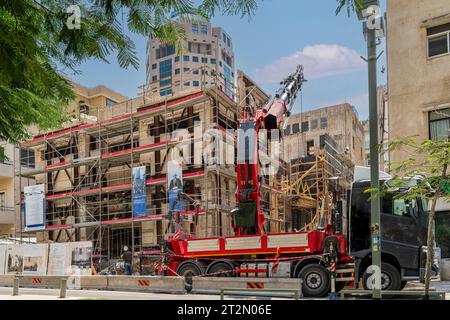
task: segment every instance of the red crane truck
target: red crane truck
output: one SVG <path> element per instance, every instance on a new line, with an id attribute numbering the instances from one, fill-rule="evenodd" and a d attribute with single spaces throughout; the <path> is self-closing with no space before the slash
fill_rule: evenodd
<path id="1" fill-rule="evenodd" d="M 341 276 L 337 281 L 342 286 L 352 280 L 353 268 L 352 257 L 347 255 L 346 240 L 332 225 L 325 226 L 319 230 L 270 234 L 264 231 L 264 214 L 261 209 L 259 153 L 257 139 L 260 129 L 277 130 L 292 107 L 296 97 L 304 82 L 303 66 L 298 66 L 297 71 L 285 79 L 275 97 L 266 107 L 259 109 L 253 114 L 243 111 L 239 126 L 238 141 L 237 186 L 236 199 L 239 207 L 232 212 L 235 236 L 229 237 L 216 237 L 200 239 L 180 239 L 170 235 L 162 248 L 163 260 L 168 276 L 177 274 L 188 278 L 207 275 L 231 277 L 235 276 L 262 277 L 299 277 L 304 279 L 303 293 L 308 296 L 323 296 L 330 291 L 329 259 L 331 255 L 336 258 L 337 266 L 336 270 Z"/>

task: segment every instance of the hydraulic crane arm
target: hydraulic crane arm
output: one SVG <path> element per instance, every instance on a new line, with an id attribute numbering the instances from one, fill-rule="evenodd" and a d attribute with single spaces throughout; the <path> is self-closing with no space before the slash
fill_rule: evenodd
<path id="1" fill-rule="evenodd" d="M 259 148 L 258 142 L 260 129 L 273 130 L 279 130 L 282 122 L 289 113 L 304 82 L 303 66 L 299 65 L 294 73 L 289 76 L 281 82 L 281 86 L 274 97 L 266 106 L 261 109 L 257 109 L 253 116 L 247 113 L 243 114 L 239 124 L 238 137 L 237 189 L 236 198 L 239 208 L 232 211 L 235 231 L 238 235 L 245 234 L 263 234 L 264 214 L 261 209 L 260 181 Z"/>

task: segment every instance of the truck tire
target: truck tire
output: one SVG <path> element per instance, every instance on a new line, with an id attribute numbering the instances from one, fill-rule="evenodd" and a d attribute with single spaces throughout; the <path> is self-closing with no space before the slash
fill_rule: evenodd
<path id="1" fill-rule="evenodd" d="M 330 292 L 330 275 L 326 268 L 319 264 L 310 264 L 301 269 L 299 273 L 298 278 L 304 279 L 303 280 L 302 290 L 305 297 L 322 297 L 326 295 Z"/>
<path id="2" fill-rule="evenodd" d="M 235 275 L 234 269 L 232 264 L 229 263 L 224 261 L 220 261 L 222 262 L 217 262 L 208 267 L 208 269 L 206 273 L 212 277 L 234 277 Z"/>
<path id="3" fill-rule="evenodd" d="M 177 274 L 181 276 L 186 278 L 186 282 L 191 282 L 192 278 L 193 277 L 198 276 L 204 274 L 205 270 L 205 266 L 200 263 L 194 260 L 188 260 L 180 265 L 177 269 Z"/>
<path id="4" fill-rule="evenodd" d="M 383 262 L 381 266 L 381 286 L 382 290 L 396 291 L 400 290 L 401 286 L 401 277 L 399 272 L 396 267 L 388 263 Z M 367 268 L 364 272 L 362 279 L 364 290 L 370 290 L 371 286 L 369 282 L 371 274 L 367 273 Z"/>

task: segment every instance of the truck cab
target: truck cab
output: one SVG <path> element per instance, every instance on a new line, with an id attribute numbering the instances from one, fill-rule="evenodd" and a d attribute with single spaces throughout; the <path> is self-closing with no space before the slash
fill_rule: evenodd
<path id="1" fill-rule="evenodd" d="M 425 267 L 428 220 L 428 207 L 426 201 L 420 198 L 409 200 L 401 199 L 401 193 L 407 190 L 397 188 L 384 193 L 379 199 L 380 203 L 382 268 L 381 272 L 382 290 L 400 290 L 404 288 L 408 281 L 423 279 Z M 370 186 L 369 179 L 355 179 L 348 196 L 349 201 L 348 212 L 348 246 L 351 254 L 355 259 L 355 283 L 358 284 L 360 279 L 365 289 L 371 289 L 370 274 L 367 269 L 371 264 L 371 230 L 370 193 L 365 192 Z M 384 173 L 380 173 L 380 185 L 389 183 L 390 177 Z M 432 274 L 436 274 L 436 268 L 432 268 Z"/>

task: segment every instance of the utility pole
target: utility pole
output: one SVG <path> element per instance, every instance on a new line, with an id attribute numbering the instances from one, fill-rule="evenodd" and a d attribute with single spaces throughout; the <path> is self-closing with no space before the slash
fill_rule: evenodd
<path id="1" fill-rule="evenodd" d="M 370 137 L 370 156 L 371 186 L 372 190 L 371 197 L 371 226 L 372 262 L 374 272 L 373 277 L 381 276 L 381 248 L 380 225 L 380 201 L 376 190 L 379 190 L 379 171 L 378 132 L 377 88 L 377 68 L 376 29 L 367 29 L 368 66 L 369 101 L 369 115 Z M 372 290 L 373 299 L 381 299 L 381 289 L 379 286 L 381 279 L 374 279 L 377 285 L 373 285 Z"/>
<path id="2" fill-rule="evenodd" d="M 364 0 L 362 7 L 357 13 L 360 20 L 364 21 L 363 26 L 367 44 L 368 57 L 366 61 L 368 64 L 368 81 L 369 103 L 370 148 L 370 161 L 371 185 L 371 221 L 372 277 L 372 299 L 381 299 L 381 240 L 380 207 L 380 200 L 377 194 L 377 190 L 379 190 L 379 158 L 378 143 L 379 145 L 378 130 L 377 83 L 377 42 L 384 34 L 384 23 L 383 19 L 380 15 L 380 9 L 379 0 Z"/>

